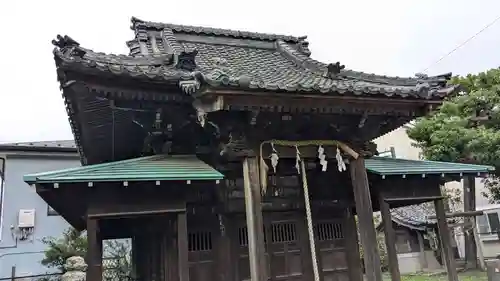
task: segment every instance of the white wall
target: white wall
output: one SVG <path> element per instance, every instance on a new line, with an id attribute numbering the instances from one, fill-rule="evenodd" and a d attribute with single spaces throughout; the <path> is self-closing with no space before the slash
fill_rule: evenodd
<path id="1" fill-rule="evenodd" d="M 405 127 L 401 127 L 374 140 L 377 145 L 377 149 L 379 152 L 382 151 L 390 150 L 391 146 L 395 148 L 396 156 L 398 158 L 411 159 L 415 160 L 419 160 L 420 149 L 412 146 L 413 141 L 407 136 Z"/>
<path id="2" fill-rule="evenodd" d="M 47 205 L 34 189 L 23 181 L 23 176 L 27 174 L 49 171 L 80 166 L 79 160 L 77 156 L 63 158 L 41 157 L 23 157 L 25 158 L 7 156 L 5 171 L 4 200 L 3 203 L 3 221 L 1 229 L 2 235 L 0 242 L 0 278 L 10 278 L 12 267 L 16 267 L 16 275 L 20 276 L 25 275 L 43 274 L 49 270 L 40 264 L 40 262 L 44 255 L 43 253 L 47 246 L 40 241 L 45 237 L 58 237 L 70 226 L 61 216 L 49 216 L 47 210 Z M 28 240 L 20 241 L 13 236 L 11 226 L 16 226 L 18 219 L 18 213 L 20 209 L 35 209 L 35 226 L 33 234 Z"/>

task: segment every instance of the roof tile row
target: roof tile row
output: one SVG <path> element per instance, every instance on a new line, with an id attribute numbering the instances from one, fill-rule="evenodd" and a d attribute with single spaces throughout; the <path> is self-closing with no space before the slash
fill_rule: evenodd
<path id="1" fill-rule="evenodd" d="M 57 47 L 54 52 L 56 63 L 60 68 L 70 68 L 82 71 L 96 71 L 113 75 L 122 75 L 147 80 L 165 80 L 170 81 L 195 79 L 201 84 L 205 83 L 211 86 L 236 87 L 243 89 L 254 89 L 290 92 L 313 92 L 319 94 L 379 95 L 429 99 L 443 97 L 456 89 L 445 85 L 451 74 L 433 77 L 401 78 L 376 75 L 335 68 L 310 58 L 305 37 L 301 37 L 245 32 L 239 31 L 148 22 L 132 18 L 132 27 L 136 32 L 136 42 L 129 41 L 129 46 L 134 46 L 133 56 L 102 54 L 80 47 L 78 43 L 67 36 L 58 38 L 54 43 Z M 220 36 L 215 42 L 211 36 Z"/>

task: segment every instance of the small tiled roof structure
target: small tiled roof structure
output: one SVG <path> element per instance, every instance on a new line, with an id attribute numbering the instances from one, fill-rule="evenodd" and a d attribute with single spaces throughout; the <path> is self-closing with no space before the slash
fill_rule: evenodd
<path id="1" fill-rule="evenodd" d="M 60 36 L 52 43 L 58 47 L 53 51 L 57 67 L 62 70 L 92 73 L 104 77 L 119 77 L 178 85 L 184 92 L 203 94 L 203 88 L 235 88 L 243 90 L 254 90 L 295 93 L 306 93 L 340 95 L 365 95 L 396 96 L 411 99 L 441 99 L 455 90 L 455 86 L 447 86 L 447 80 L 451 77 L 451 73 L 433 77 L 420 74 L 413 78 L 391 77 L 366 73 L 345 69 L 340 63 L 330 64 L 320 62 L 313 59 L 305 36 L 299 37 L 203 27 L 178 25 L 150 22 L 132 18 L 132 27 L 136 38 L 126 43 L 130 49 L 130 55 L 116 55 L 100 53 L 82 47 L 74 40 L 67 36 Z"/>
<path id="2" fill-rule="evenodd" d="M 435 216 L 434 206 L 433 202 L 426 202 L 421 204 L 413 205 L 391 209 L 391 214 L 393 222 L 399 225 L 413 229 L 419 230 L 423 230 L 427 227 L 432 226 L 436 224 L 436 219 L 429 219 L 429 216 Z"/>
<path id="3" fill-rule="evenodd" d="M 43 152 L 41 151 L 48 152 L 72 152 L 77 153 L 77 148 L 74 140 L 55 140 L 53 141 L 42 141 L 26 142 L 4 143 L 0 143 L 0 151 L 38 151 Z"/>

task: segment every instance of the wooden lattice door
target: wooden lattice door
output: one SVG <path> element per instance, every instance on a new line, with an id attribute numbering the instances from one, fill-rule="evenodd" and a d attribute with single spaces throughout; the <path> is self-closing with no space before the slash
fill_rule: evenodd
<path id="1" fill-rule="evenodd" d="M 297 218 L 289 218 L 287 219 L 271 220 L 271 224 L 267 224 L 266 230 L 267 236 L 271 238 L 267 240 L 266 247 L 271 256 L 270 271 L 273 280 L 302 280 L 303 268 L 302 259 L 307 257 L 301 253 L 301 243 L 307 243 L 299 236 Z"/>
<path id="2" fill-rule="evenodd" d="M 302 239 L 300 239 L 297 224 L 297 215 L 295 212 L 290 214 L 276 213 L 264 213 L 264 231 L 266 268 L 264 268 L 265 274 L 272 280 L 301 280 L 303 268 L 302 263 L 301 247 Z M 236 240 L 238 244 L 238 261 L 237 272 L 238 280 L 245 281 L 250 279 L 250 275 L 248 253 L 248 236 L 244 216 L 238 219 L 238 228 Z"/>
<path id="3" fill-rule="evenodd" d="M 314 223 L 315 240 L 317 249 L 318 261 L 322 276 L 323 281 L 345 281 L 349 280 L 348 275 L 348 264 L 345 249 L 345 241 L 342 220 L 319 220 Z"/>
<path id="4" fill-rule="evenodd" d="M 216 276 L 216 248 L 215 243 L 218 227 L 214 218 L 216 216 L 188 216 L 188 248 L 189 270 L 190 281 L 212 281 Z"/>

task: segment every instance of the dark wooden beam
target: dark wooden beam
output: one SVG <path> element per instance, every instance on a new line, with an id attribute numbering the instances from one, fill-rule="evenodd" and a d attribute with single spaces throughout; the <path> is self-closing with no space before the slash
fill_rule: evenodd
<path id="1" fill-rule="evenodd" d="M 90 280 L 101 281 L 102 279 L 102 240 L 100 235 L 99 224 L 97 219 L 87 218 L 87 238 L 88 242 L 87 259 L 88 267 L 86 275 L 86 280 Z"/>
<path id="2" fill-rule="evenodd" d="M 347 208 L 346 210 L 345 221 L 343 226 L 344 234 L 345 247 L 346 255 L 348 263 L 349 279 L 351 281 L 363 281 L 363 272 L 361 266 L 361 261 L 357 228 L 356 223 L 355 216 L 353 213 L 352 208 Z"/>
<path id="3" fill-rule="evenodd" d="M 217 262 L 216 265 L 215 276 L 216 280 L 225 281 L 229 281 L 233 280 L 231 270 L 232 272 L 232 267 L 228 265 L 233 261 L 231 255 L 231 231 L 229 227 L 229 221 L 226 214 L 219 214 L 219 231 L 216 237 L 216 241 L 215 245 L 216 249 L 216 258 Z"/>
<path id="4" fill-rule="evenodd" d="M 246 214 L 248 237 L 248 251 L 250 266 L 250 271 L 251 279 L 255 281 L 264 281 L 265 270 L 264 241 L 263 222 L 262 215 L 259 177 L 258 162 L 257 158 L 253 157 L 251 158 L 245 158 L 243 161 L 243 174 Z"/>
<path id="5" fill-rule="evenodd" d="M 307 227 L 306 217 L 303 216 L 297 219 L 297 230 L 299 234 L 300 243 L 301 249 L 302 263 L 302 273 L 304 277 L 303 281 L 304 280 L 314 280 L 313 263 L 311 257 L 311 252 L 309 240 L 309 235 Z"/>
<path id="6" fill-rule="evenodd" d="M 417 196 L 413 197 L 404 197 L 386 198 L 384 199 L 385 201 L 393 203 L 405 201 L 406 202 L 413 202 L 415 203 L 420 202 L 431 201 L 442 198 L 442 196 Z"/>
<path id="7" fill-rule="evenodd" d="M 184 212 L 187 210 L 184 208 L 181 208 L 177 209 L 172 209 L 156 210 L 134 211 L 129 212 L 123 211 L 125 212 L 119 212 L 107 213 L 107 212 L 92 214 L 88 214 L 89 218 L 94 218 L 92 219 L 99 218 L 128 218 L 140 216 L 159 215 L 161 215 L 171 213 Z"/>
<path id="8" fill-rule="evenodd" d="M 464 205 L 464 212 L 472 212 L 476 211 L 476 199 L 475 176 L 468 176 L 464 178 L 463 183 Z M 465 240 L 465 252 L 466 268 L 470 269 L 474 269 L 478 268 L 477 246 L 475 242 L 474 236 L 472 232 L 464 230 L 463 232 Z M 472 222 L 471 217 L 466 217 L 465 220 L 467 222 Z"/>
<path id="9" fill-rule="evenodd" d="M 178 263 L 179 277 L 179 281 L 189 281 L 189 266 L 188 247 L 188 243 L 187 218 L 187 214 L 184 212 L 177 214 L 177 229 Z"/>
<path id="10" fill-rule="evenodd" d="M 449 218 L 466 217 L 471 217 L 480 216 L 484 214 L 484 212 L 482 211 L 469 211 L 465 212 L 446 213 L 444 218 Z M 428 219 L 435 219 L 438 217 L 434 216 L 428 216 Z"/>
<path id="11" fill-rule="evenodd" d="M 445 208 L 444 203 L 444 199 L 438 199 L 434 201 L 439 233 L 441 244 L 443 256 L 442 258 L 446 267 L 449 281 L 458 281 L 457 269 L 455 259 L 453 254 L 453 250 L 451 240 L 451 236 L 446 219 Z"/>
<path id="12" fill-rule="evenodd" d="M 386 245 L 389 264 L 389 268 L 391 275 L 391 281 L 401 281 L 396 245 L 396 237 L 390 212 L 390 206 L 388 202 L 384 200 L 383 194 L 379 194 L 379 198 L 380 210 L 381 214 L 385 237 L 385 243 Z"/>
<path id="13" fill-rule="evenodd" d="M 266 269 L 268 273 L 268 281 L 274 281 L 276 276 L 280 274 L 277 269 L 280 269 L 276 265 L 276 257 L 273 253 L 273 249 L 272 244 L 269 240 L 265 244 L 267 255 L 267 267 Z M 272 227 L 272 219 L 268 216 L 264 216 L 264 229 L 266 237 L 272 237 L 273 230 Z M 297 229 L 299 233 L 299 239 L 301 234 L 300 229 L 300 221 L 297 224 Z M 303 270 L 303 275 L 308 277 L 307 270 Z M 308 245 L 305 243 L 301 243 L 303 247 Z M 304 269 L 304 262 L 302 266 Z"/>
<path id="14" fill-rule="evenodd" d="M 365 273 L 367 281 L 382 281 L 381 263 L 376 238 L 376 234 L 373 217 L 373 210 L 367 174 L 365 165 L 365 161 L 363 157 L 358 157 L 360 158 L 351 161 L 349 167 L 353 188 L 357 213 L 359 222 L 359 230 L 361 243 L 364 251 L 364 255 Z"/>
<path id="15" fill-rule="evenodd" d="M 389 98 L 391 97 L 384 98 L 358 97 L 354 96 L 332 95 L 301 94 L 297 99 L 311 99 L 318 100 L 323 102 L 332 100 L 337 102 L 342 101 L 350 103 L 359 103 L 399 105 L 406 105 L 413 106 L 431 104 L 437 105 L 442 104 L 442 100 L 417 100 L 401 98 L 399 99 Z M 224 95 L 224 98 L 231 96 L 246 96 L 254 99 L 263 98 L 275 98 L 283 101 L 283 99 L 290 100 L 290 95 L 286 93 L 272 93 L 271 96 L 269 92 L 247 91 L 224 90 L 218 89 L 207 89 L 206 93 L 218 95 Z"/>
<path id="16" fill-rule="evenodd" d="M 420 260 L 422 267 L 422 269 L 424 269 L 428 268 L 428 265 L 427 258 L 425 254 L 425 247 L 424 242 L 423 235 L 420 231 L 416 231 L 418 241 L 419 245 Z"/>

